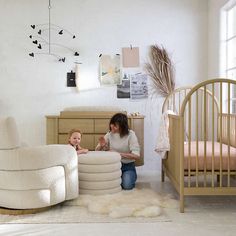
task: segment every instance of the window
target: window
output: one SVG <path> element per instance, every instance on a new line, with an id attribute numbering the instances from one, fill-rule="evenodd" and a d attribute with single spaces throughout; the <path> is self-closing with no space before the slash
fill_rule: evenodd
<path id="1" fill-rule="evenodd" d="M 231 79 L 236 80 L 236 0 L 231 0 L 233 1 L 229 1 L 227 5 L 223 8 L 222 23 L 221 31 L 222 39 L 222 53 L 223 61 L 222 65 L 223 75 Z M 232 106 L 232 109 L 233 113 L 236 113 L 236 91 L 235 87 L 231 90 L 233 97 L 231 102 Z"/>

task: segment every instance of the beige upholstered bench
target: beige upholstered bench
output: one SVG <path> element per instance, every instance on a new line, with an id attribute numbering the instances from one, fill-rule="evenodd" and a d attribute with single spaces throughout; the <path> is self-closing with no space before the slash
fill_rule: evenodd
<path id="1" fill-rule="evenodd" d="M 103 151 L 90 151 L 86 154 L 80 154 L 78 160 L 79 182 L 79 192 L 82 194 L 88 194 L 99 195 L 103 194 L 116 193 L 121 191 L 121 164 L 120 160 L 121 158 L 119 154 L 115 152 Z"/>

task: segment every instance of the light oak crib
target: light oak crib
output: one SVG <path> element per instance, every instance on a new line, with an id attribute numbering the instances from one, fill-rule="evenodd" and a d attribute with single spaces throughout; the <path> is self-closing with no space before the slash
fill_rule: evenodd
<path id="1" fill-rule="evenodd" d="M 163 112 L 170 110 L 176 112 L 176 115 L 169 115 L 169 128 L 170 150 L 167 154 L 167 158 L 162 160 L 162 182 L 166 173 L 180 196 L 180 211 L 184 213 L 184 197 L 196 195 L 236 195 L 236 115 L 232 110 L 233 94 L 236 94 L 236 81 L 225 79 L 213 79 L 201 83 L 192 88 L 188 87 L 180 88 L 174 91 L 171 95 L 167 97 L 163 105 Z"/>

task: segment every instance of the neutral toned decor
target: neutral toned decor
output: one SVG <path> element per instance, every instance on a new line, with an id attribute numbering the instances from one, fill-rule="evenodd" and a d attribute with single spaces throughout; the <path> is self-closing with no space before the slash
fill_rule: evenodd
<path id="1" fill-rule="evenodd" d="M 47 130 L 47 144 L 63 144 L 68 143 L 68 133 L 71 129 L 75 128 L 79 128 L 83 133 L 81 145 L 82 146 L 90 150 L 94 150 L 98 142 L 98 138 L 108 132 L 108 128 L 110 119 L 114 114 L 121 111 L 117 108 L 117 110 L 111 109 L 92 107 L 82 107 L 81 109 L 77 108 L 73 109 L 68 109 L 64 111 L 61 111 L 59 116 L 46 116 Z M 128 120 L 130 129 L 134 130 L 139 142 L 141 150 L 140 155 L 141 155 L 140 159 L 135 162 L 136 166 L 140 166 L 144 164 L 144 116 L 140 115 L 129 115 Z"/>
<path id="2" fill-rule="evenodd" d="M 150 48 L 150 62 L 145 63 L 145 68 L 152 82 L 151 87 L 151 91 L 150 89 L 151 94 L 158 94 L 164 97 L 168 96 L 173 91 L 175 87 L 174 68 L 174 67 L 170 58 L 165 48 L 164 47 L 160 47 L 157 45 L 152 45 Z"/>
<path id="3" fill-rule="evenodd" d="M 79 155 L 78 163 L 79 177 L 79 192 L 82 194 L 87 194 L 100 195 L 107 194 L 116 193 L 121 191 L 121 161 L 120 163 L 121 158 L 119 154 L 115 152 L 105 151 L 89 151 L 88 153 Z"/>
<path id="4" fill-rule="evenodd" d="M 121 60 L 120 59 L 120 54 L 117 54 L 113 56 L 107 55 L 100 55 L 99 69 L 100 71 L 100 81 L 101 85 L 116 85 L 121 83 L 121 74 L 120 69 L 121 65 L 120 64 Z"/>
<path id="5" fill-rule="evenodd" d="M 184 100 L 179 99 L 180 103 L 175 105 L 179 108 L 176 115 L 169 115 L 169 128 L 170 150 L 166 159 L 163 160 L 163 171 L 169 178 L 180 195 L 180 211 L 184 213 L 184 197 L 195 195 L 236 195 L 236 183 L 235 179 L 236 171 L 236 114 L 232 112 L 231 101 L 232 93 L 236 88 L 236 81 L 227 79 L 215 79 L 205 81 L 195 86 L 189 92 L 185 92 L 186 88 L 178 90 L 173 96 L 179 97 L 179 92 L 184 91 L 185 96 Z M 176 106 L 172 103 L 178 99 L 168 99 L 169 101 L 164 102 L 163 111 L 169 107 L 164 105 L 170 103 L 170 108 Z M 162 179 L 164 182 L 164 175 Z"/>
<path id="6" fill-rule="evenodd" d="M 0 217 L 0 224 L 28 224 L 26 223 L 35 224 L 50 224 L 83 223 L 104 222 L 117 223 L 121 222 L 128 223 L 168 222 L 170 222 L 168 211 L 172 212 L 176 212 L 176 208 L 178 207 L 178 202 L 170 195 L 161 195 L 156 191 L 151 190 L 149 185 L 141 183 L 136 184 L 141 186 L 129 191 L 122 191 L 118 193 L 102 195 L 81 195 L 76 199 L 69 201 L 63 203 L 50 209 L 50 210 L 36 214 L 30 215 L 9 216 L 5 215 Z"/>
<path id="7" fill-rule="evenodd" d="M 68 145 L 47 145 L 35 147 L 21 147 L 19 136 L 14 118 L 9 117 L 0 119 L 0 208 L 1 206 L 0 213 L 13 214 L 18 214 L 31 213 L 43 210 L 50 206 L 55 205 L 66 200 L 73 199 L 78 196 L 78 160 L 76 152 L 73 148 Z"/>
<path id="8" fill-rule="evenodd" d="M 161 196 L 156 192 L 150 189 L 142 188 L 143 189 L 135 188 L 128 191 L 123 190 L 118 193 L 98 196 L 92 195 L 81 195 L 77 200 L 73 201 L 82 206 L 86 207 L 89 212 L 108 215 L 112 218 L 135 217 L 157 217 L 163 214 L 162 209 L 166 207 L 172 208 L 176 208 L 179 202 L 169 196 Z"/>
<path id="9" fill-rule="evenodd" d="M 67 40 L 70 39 L 74 39 L 77 37 L 69 31 L 55 24 L 51 24 L 51 0 L 48 0 L 48 8 L 49 14 L 48 23 L 44 24 L 34 24 L 30 25 L 33 32 L 29 37 L 32 41 L 33 45 L 34 44 L 37 51 L 36 51 L 29 53 L 29 56 L 33 57 L 40 54 L 53 56 L 54 57 L 59 61 L 61 62 L 65 62 L 66 58 L 65 56 L 62 56 L 55 52 L 55 48 L 59 47 L 67 51 L 69 51 L 75 56 L 79 56 L 78 52 L 72 49 L 67 46 L 65 46 L 58 42 L 57 43 L 52 41 L 52 36 L 53 34 L 57 34 L 60 38 L 62 35 L 67 35 Z"/>

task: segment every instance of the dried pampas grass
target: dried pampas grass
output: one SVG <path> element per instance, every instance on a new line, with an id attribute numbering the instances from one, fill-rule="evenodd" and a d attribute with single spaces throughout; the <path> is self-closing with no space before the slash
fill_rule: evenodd
<path id="1" fill-rule="evenodd" d="M 152 82 L 151 87 L 151 94 L 160 94 L 160 95 L 165 97 L 169 95 L 174 89 L 175 88 L 174 67 L 171 61 L 165 48 L 164 47 L 160 47 L 157 45 L 152 45 L 150 51 L 150 62 L 146 63 L 145 66 L 147 73 L 151 79 Z"/>

